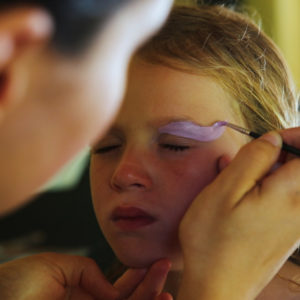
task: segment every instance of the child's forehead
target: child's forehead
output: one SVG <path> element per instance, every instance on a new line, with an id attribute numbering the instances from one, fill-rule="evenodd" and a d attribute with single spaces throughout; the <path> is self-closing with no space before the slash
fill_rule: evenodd
<path id="1" fill-rule="evenodd" d="M 226 105 L 219 105 L 220 101 L 217 103 L 209 100 L 204 102 L 198 101 L 194 99 L 187 99 L 183 102 L 177 102 L 170 99 L 165 102 L 155 101 L 150 105 L 144 102 L 144 99 L 139 99 L 140 103 L 136 106 L 131 104 L 121 111 L 115 122 L 115 125 L 120 128 L 147 128 L 157 130 L 161 127 L 168 125 L 168 129 L 172 128 L 172 130 L 179 129 L 181 130 L 198 131 L 200 127 L 209 127 L 218 121 L 227 120 L 233 123 L 237 123 L 234 116 L 235 115 L 231 108 Z"/>
<path id="2" fill-rule="evenodd" d="M 166 123 L 172 122 L 171 118 L 178 119 L 173 121 L 189 120 L 202 126 L 209 126 L 219 120 L 228 120 L 234 123 L 238 123 L 234 116 L 239 115 L 236 110 L 235 99 L 225 91 L 217 81 L 207 76 L 198 76 L 169 68 L 161 65 L 153 65 L 141 60 L 135 60 L 134 67 L 128 83 L 127 90 L 121 110 L 117 118 L 118 123 L 130 125 L 129 123 L 135 124 L 135 126 L 143 125 L 161 119 L 169 119 Z"/>
<path id="3" fill-rule="evenodd" d="M 159 101 L 161 105 L 168 103 L 180 104 L 184 107 L 187 107 L 192 101 L 200 105 L 208 107 L 212 106 L 218 100 L 218 106 L 226 106 L 229 102 L 224 100 L 231 97 L 224 89 L 217 79 L 203 74 L 193 74 L 159 64 L 151 64 L 141 60 L 135 60 L 133 61 L 129 70 L 129 77 L 127 89 L 127 93 L 124 100 L 129 103 L 134 102 L 137 97 L 139 102 L 148 105 Z"/>

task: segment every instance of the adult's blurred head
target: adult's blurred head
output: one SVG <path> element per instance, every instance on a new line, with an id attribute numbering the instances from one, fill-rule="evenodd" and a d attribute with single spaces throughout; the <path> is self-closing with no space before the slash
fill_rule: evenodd
<path id="1" fill-rule="evenodd" d="M 1 1 L 0 32 L 0 67 L 2 67 L 0 87 L 0 161 L 1 167 L 0 182 L 0 209 L 6 210 L 16 205 L 29 196 L 68 160 L 83 147 L 90 143 L 107 129 L 119 108 L 125 86 L 127 65 L 135 49 L 157 30 L 164 21 L 172 4 L 172 0 L 91 0 L 87 1 L 69 0 L 57 1 Z M 8 50 L 4 60 L 1 64 L 1 51 Z M 1 48 L 1 41 L 7 46 Z M 53 28 L 51 35 L 50 22 Z"/>

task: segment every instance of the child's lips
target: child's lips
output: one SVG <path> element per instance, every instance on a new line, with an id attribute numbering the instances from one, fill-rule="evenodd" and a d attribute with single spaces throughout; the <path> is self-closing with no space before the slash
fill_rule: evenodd
<path id="1" fill-rule="evenodd" d="M 127 207 L 118 207 L 113 211 L 111 219 L 120 229 L 125 230 L 133 230 L 141 228 L 151 224 L 155 222 L 156 220 L 153 216 L 141 209 L 136 207 L 132 207 L 125 206 Z"/>

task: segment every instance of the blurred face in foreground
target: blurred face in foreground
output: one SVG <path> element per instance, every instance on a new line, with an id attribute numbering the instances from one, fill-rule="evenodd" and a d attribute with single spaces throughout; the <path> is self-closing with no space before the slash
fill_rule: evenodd
<path id="1" fill-rule="evenodd" d="M 215 121 L 226 120 L 235 123 L 239 122 L 231 106 L 232 99 L 210 78 L 188 74 L 158 65 L 152 65 L 136 58 L 130 67 L 128 88 L 121 111 L 108 134 L 94 145 L 91 163 L 91 184 L 95 211 L 101 227 L 108 241 L 119 258 L 126 265 L 137 267 L 147 266 L 159 258 L 166 257 L 171 259 L 174 269 L 182 269 L 182 258 L 177 234 L 180 221 L 184 213 L 198 193 L 219 173 L 219 158 L 225 154 L 232 157 L 246 141 L 244 136 L 227 129 L 219 138 L 208 142 L 202 142 L 182 136 L 182 129 L 170 134 L 161 132 L 161 128 L 173 124 L 184 122 L 210 127 Z"/>
<path id="2" fill-rule="evenodd" d="M 172 0 L 125 1 L 126 4 L 116 11 L 95 36 L 91 45 L 78 56 L 70 57 L 60 54 L 48 46 L 46 30 L 40 28 L 48 20 L 32 20 L 36 8 L 21 8 L 1 13 L 0 31 L 8 35 L 8 48 L 2 47 L 1 50 L 9 48 L 7 63 L 2 63 L 3 53 L 0 53 L 0 65 L 5 71 L 2 77 L 10 80 L 1 80 L 0 111 L 0 155 L 1 159 L 0 188 L 1 201 L 0 206 L 0 214 L 7 212 L 19 205 L 30 196 L 65 163 L 81 149 L 103 134 L 112 121 L 119 108 L 125 87 L 127 64 L 134 50 L 160 27 L 168 15 Z"/>

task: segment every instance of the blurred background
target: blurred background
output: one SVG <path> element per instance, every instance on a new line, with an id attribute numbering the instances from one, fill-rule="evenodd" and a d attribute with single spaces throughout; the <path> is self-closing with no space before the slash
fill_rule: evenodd
<path id="1" fill-rule="evenodd" d="M 282 51 L 287 60 L 298 88 L 300 85 L 300 62 L 299 58 L 300 48 L 300 34 L 299 30 L 300 26 L 300 21 L 299 17 L 300 9 L 300 0 L 245 0 L 236 2 L 243 2 L 245 6 L 251 10 L 256 12 L 257 17 L 255 17 L 256 20 L 260 20 L 263 30 L 272 38 Z"/>
<path id="2" fill-rule="evenodd" d="M 22 256 L 43 251 L 54 251 L 88 256 L 94 258 L 103 270 L 110 266 L 114 256 L 106 242 L 98 226 L 92 207 L 89 186 L 89 173 L 88 168 L 89 156 L 88 149 L 79 154 L 77 158 L 63 169 L 61 173 L 42 189 L 41 193 L 20 209 L 0 219 L 0 263 Z M 298 57 L 300 52 L 300 40 L 299 36 L 300 20 L 298 16 L 300 12 L 300 0 L 244 0 L 212 1 L 206 0 L 210 4 L 218 4 L 242 6 L 261 26 L 273 39 L 281 49 L 289 64 L 298 87 L 300 83 L 300 61 Z M 184 3 L 184 0 L 178 2 Z"/>

